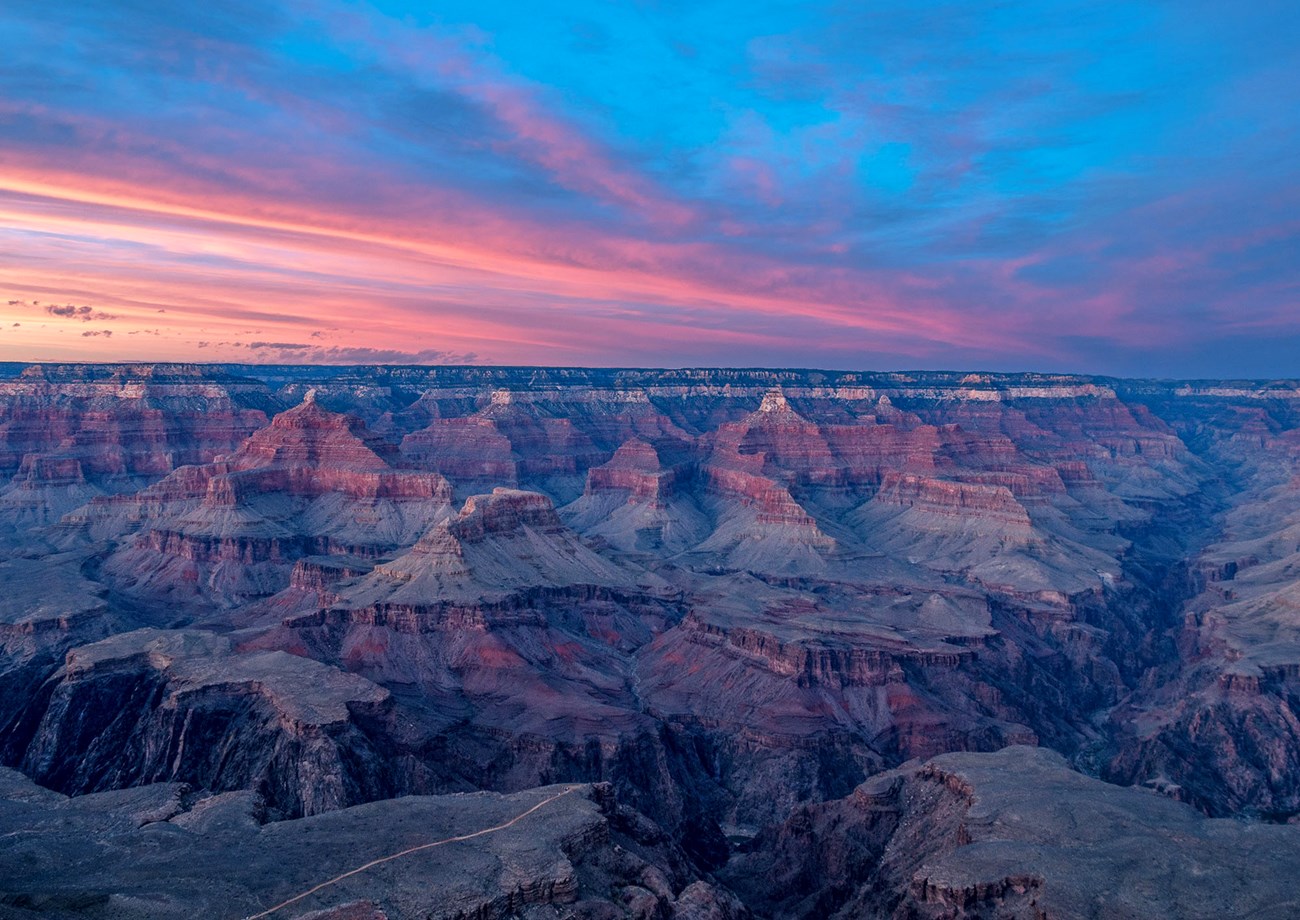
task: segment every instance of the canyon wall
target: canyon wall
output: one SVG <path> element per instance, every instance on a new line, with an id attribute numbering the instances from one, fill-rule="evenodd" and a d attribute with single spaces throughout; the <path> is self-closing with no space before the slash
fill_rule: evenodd
<path id="1" fill-rule="evenodd" d="M 683 861 L 653 910 L 668 911 L 692 884 L 731 887 L 749 907 L 712 893 L 709 910 L 809 917 L 856 909 L 922 916 L 1032 915 L 1032 904 L 1083 904 L 1061 869 L 1012 854 L 992 872 L 956 873 L 950 860 L 973 840 L 950 761 L 993 775 L 1018 771 L 1140 797 L 1153 826 L 1233 817 L 1271 826 L 1300 813 L 1300 386 L 1293 382 L 1161 382 L 1037 375 L 735 370 L 52 365 L 19 368 L 0 384 L 0 762 L 72 801 L 177 783 L 199 796 L 253 795 L 266 827 L 396 798 L 596 783 Z M 935 832 L 907 865 L 886 859 L 909 815 Z M 762 865 L 771 878 L 801 872 L 786 893 L 744 883 L 738 867 Z M 829 856 L 839 832 L 858 840 L 854 866 Z M 1088 859 L 1127 858 L 1098 838 Z M 1021 746 L 1055 751 L 1051 764 Z"/>

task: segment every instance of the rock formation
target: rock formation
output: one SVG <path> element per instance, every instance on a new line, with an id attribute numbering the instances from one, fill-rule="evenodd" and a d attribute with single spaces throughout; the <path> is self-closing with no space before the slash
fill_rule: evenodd
<path id="1" fill-rule="evenodd" d="M 1038 748 L 1010 747 L 993 754 L 950 754 L 877 775 L 842 800 L 798 808 L 785 823 L 762 833 L 728 869 L 723 878 L 749 900 L 759 917 L 806 918 L 894 917 L 923 918 L 1161 917 L 1212 918 L 1225 916 L 1288 917 L 1300 906 L 1288 879 L 1300 857 L 1300 827 L 1256 826 L 1203 816 L 1191 808 L 1148 791 L 1111 786 L 1072 771 L 1059 755 Z"/>
<path id="2" fill-rule="evenodd" d="M 530 801 L 556 782 L 582 788 L 524 843 L 476 851 L 461 873 L 365 882 L 301 909 L 338 917 L 434 911 L 426 884 L 446 885 L 463 916 L 933 916 L 1140 915 L 1134 890 L 1164 913 L 1294 912 L 1277 888 L 1300 799 L 1300 385 L 1276 383 L 1125 381 L 1052 375 L 882 374 L 819 371 L 117 365 L 27 367 L 0 384 L 0 761 L 44 787 L 5 773 L 18 849 L 0 856 L 43 868 L 0 885 L 0 914 L 201 915 L 217 895 L 187 874 L 170 894 L 145 877 L 191 858 L 231 866 L 231 914 L 271 905 L 316 870 L 276 875 L 277 834 L 295 854 L 337 831 L 338 848 L 321 857 L 336 871 L 383 826 L 400 824 L 401 799 L 433 825 L 464 828 Z M 58 846 L 86 857 L 60 873 Z M 1074 842 L 1092 809 L 1099 831 Z M 1209 866 L 1210 842 L 1229 855 Z"/>
<path id="3" fill-rule="evenodd" d="M 68 518 L 96 535 L 139 533 L 125 540 L 104 569 L 125 590 L 147 597 L 197 595 L 224 604 L 272 594 L 286 585 L 295 559 L 318 552 L 372 557 L 412 543 L 432 523 L 450 512 L 451 486 L 437 473 L 396 468 L 397 451 L 369 433 L 359 419 L 323 409 L 310 390 L 301 405 L 279 414 L 232 453 L 205 465 L 182 467 L 138 494 L 95 501 Z"/>
<path id="4" fill-rule="evenodd" d="M 383 764 L 356 720 L 382 718 L 389 694 L 365 679 L 310 660 L 275 651 L 236 654 L 230 640 L 204 631 L 146 629 L 116 635 L 72 650 L 29 706 L 22 722 L 8 735 L 7 744 L 26 749 L 17 761 L 24 772 L 43 785 L 70 794 L 116 789 L 151 782 L 179 780 L 213 791 L 250 789 L 259 793 L 268 806 L 285 815 L 313 814 L 384 796 Z"/>

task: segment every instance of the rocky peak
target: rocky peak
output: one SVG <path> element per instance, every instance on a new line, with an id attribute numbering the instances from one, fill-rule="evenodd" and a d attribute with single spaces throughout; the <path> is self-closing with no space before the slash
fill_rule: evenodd
<path id="1" fill-rule="evenodd" d="M 763 399 L 758 411 L 762 413 L 783 412 L 792 411 L 784 394 L 779 390 L 773 390 L 764 395 Z"/>
<path id="2" fill-rule="evenodd" d="M 296 465 L 340 466 L 360 470 L 383 470 L 390 466 L 385 456 L 394 453 L 390 447 L 369 432 L 361 419 L 326 409 L 317 402 L 314 390 L 309 390 L 299 405 L 275 416 L 268 427 L 254 434 L 232 459 L 238 468 L 260 467 L 276 463 Z"/>
<path id="3" fill-rule="evenodd" d="M 817 426 L 796 411 L 790 404 L 784 392 L 778 389 L 766 392 L 758 409 L 748 417 L 746 424 L 750 427 L 766 427 L 770 426 L 795 427 L 814 432 L 818 430 Z"/>
<path id="4" fill-rule="evenodd" d="M 353 432 L 364 431 L 364 423 L 358 418 L 326 409 L 318 402 L 316 389 L 312 388 L 306 392 L 302 401 L 296 406 L 278 414 L 271 421 L 272 427 L 284 430 L 340 430 Z"/>
<path id="5" fill-rule="evenodd" d="M 659 451 L 650 443 L 639 437 L 633 437 L 621 445 L 608 462 L 590 469 L 584 494 L 588 496 L 611 492 L 626 493 L 638 500 L 658 501 L 673 490 L 679 479 L 680 467 L 665 467 Z"/>
<path id="6" fill-rule="evenodd" d="M 650 472 L 658 471 L 661 467 L 661 459 L 655 447 L 647 441 L 639 437 L 633 437 L 622 444 L 607 463 L 602 466 L 608 469 L 617 469 Z"/>
<path id="7" fill-rule="evenodd" d="M 539 493 L 497 487 L 491 494 L 474 495 L 468 498 L 456 519 L 449 524 L 449 531 L 462 541 L 477 541 L 489 536 L 515 533 L 525 528 L 554 530 L 562 527 L 551 499 Z"/>
<path id="8" fill-rule="evenodd" d="M 551 589 L 573 586 L 624 586 L 631 582 L 627 574 L 583 545 L 574 533 L 562 525 L 549 498 L 536 493 L 499 488 L 490 494 L 472 496 L 457 517 L 437 523 L 407 554 L 375 567 L 371 575 L 343 594 L 341 605 L 349 609 L 395 605 L 422 608 L 446 603 L 477 604 L 488 598 L 500 598 L 524 589 L 544 586 Z"/>

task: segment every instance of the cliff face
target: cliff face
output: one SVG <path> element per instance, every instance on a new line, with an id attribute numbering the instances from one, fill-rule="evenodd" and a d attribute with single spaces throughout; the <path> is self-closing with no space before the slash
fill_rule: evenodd
<path id="1" fill-rule="evenodd" d="M 254 789 L 270 807 L 287 816 L 318 813 L 389 794 L 381 760 L 356 720 L 379 721 L 388 707 L 388 693 L 360 677 L 278 651 L 236 655 L 229 640 L 207 632 L 144 630 L 120 634 L 73 650 L 32 701 L 26 726 L 12 735 L 9 742 L 26 748 L 18 764 L 27 775 L 47 786 L 72 795 L 163 781 L 184 781 L 214 791 Z"/>
<path id="2" fill-rule="evenodd" d="M 681 848 L 694 873 L 712 872 L 816 802 L 854 801 L 859 784 L 912 760 L 1037 743 L 1107 780 L 1156 790 L 1208 814 L 1280 821 L 1300 812 L 1300 597 L 1300 389 L 1293 384 L 1183 384 L 1028 375 L 882 374 L 782 371 L 453 368 L 229 368 L 162 366 L 36 367 L 0 384 L 0 676 L 0 761 L 61 792 L 96 795 L 149 783 L 182 782 L 203 794 L 256 793 L 269 816 L 317 815 L 384 798 L 604 781 Z M 963 916 L 1027 910 L 1059 882 L 1033 867 L 971 878 L 880 868 L 857 902 L 863 869 L 835 863 L 830 842 L 798 880 L 802 910 L 894 910 L 901 916 Z M 962 806 L 949 786 L 908 772 L 900 781 L 918 798 L 871 808 L 917 818 L 936 841 Z M 685 885 L 626 894 L 648 916 L 693 903 Z M 834 819 L 873 853 L 904 839 L 884 824 Z M 778 895 L 746 889 L 750 904 L 777 911 Z M 926 860 L 950 852 L 907 837 Z"/>
<path id="3" fill-rule="evenodd" d="M 1104 916 L 1117 918 L 1255 916 L 1285 918 L 1295 905 L 1288 881 L 1300 827 L 1248 826 L 1239 822 L 1209 819 L 1189 807 L 1144 790 L 1110 786 L 1072 771 L 1059 755 L 1037 748 L 1009 747 L 995 754 L 949 754 L 876 776 L 842 800 L 797 808 L 788 821 L 763 833 L 727 868 L 723 879 L 744 895 L 759 916 L 794 918 L 844 918 L 868 916 L 922 918 L 985 917 L 1020 918 Z"/>
<path id="4" fill-rule="evenodd" d="M 31 367 L 15 379 L 0 382 L 0 471 L 16 472 L 28 458 L 75 460 L 85 475 L 119 487 L 147 477 L 162 475 L 180 465 L 209 461 L 216 453 L 227 451 L 265 424 L 271 396 L 260 382 L 202 368 L 172 365 L 156 367 Z"/>

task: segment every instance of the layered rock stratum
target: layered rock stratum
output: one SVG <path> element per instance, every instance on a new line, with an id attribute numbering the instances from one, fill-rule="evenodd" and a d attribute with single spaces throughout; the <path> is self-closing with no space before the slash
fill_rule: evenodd
<path id="1" fill-rule="evenodd" d="M 282 908 L 284 917 L 1291 916 L 1292 822 L 1300 809 L 1300 385 L 1293 381 L 1158 382 L 1046 375 L 886 374 L 786 370 L 42 365 L 0 380 L 0 763 L 5 765 L 0 910 L 18 916 L 250 916 L 342 872 L 424 842 L 475 834 L 564 790 L 564 797 L 501 831 L 439 846 L 403 873 L 387 860 Z"/>

